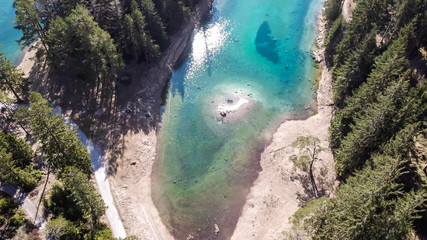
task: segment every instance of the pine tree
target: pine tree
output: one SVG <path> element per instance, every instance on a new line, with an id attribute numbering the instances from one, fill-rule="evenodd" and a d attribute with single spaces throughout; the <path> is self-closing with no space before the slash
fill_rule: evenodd
<path id="1" fill-rule="evenodd" d="M 4 52 L 0 52 L 0 91 L 4 92 L 8 91 L 12 92 L 18 102 L 23 102 L 19 94 L 24 92 L 27 85 L 27 79 L 23 75 L 12 63 L 4 54 Z"/>
<path id="2" fill-rule="evenodd" d="M 354 177 L 350 177 L 347 182 L 338 189 L 334 198 L 330 200 L 325 216 L 321 221 L 313 239 L 404 239 L 412 229 L 412 223 L 419 211 L 418 208 L 422 206 L 426 200 L 426 195 L 424 191 L 419 191 L 415 193 L 402 193 L 402 187 L 398 182 L 398 178 L 403 174 L 401 166 L 404 160 L 387 156 L 375 156 L 373 159 L 373 167 L 368 165 Z"/>
<path id="3" fill-rule="evenodd" d="M 96 227 L 99 221 L 100 217 L 104 214 L 105 210 L 105 206 L 101 196 L 97 193 L 95 188 L 91 182 L 89 181 L 88 176 L 75 167 L 68 167 L 58 176 L 63 182 L 66 189 L 71 192 L 71 195 L 77 206 L 82 210 L 83 214 L 83 218 L 89 221 L 92 226 L 92 233 L 94 233 Z"/>
<path id="4" fill-rule="evenodd" d="M 0 180 L 4 183 L 11 184 L 28 191 L 34 188 L 37 184 L 40 178 L 37 176 L 38 172 L 34 170 L 31 166 L 27 166 L 24 168 L 17 166 L 17 162 L 12 158 L 13 154 L 5 151 L 5 149 L 0 149 Z"/>
<path id="5" fill-rule="evenodd" d="M 11 156 L 14 160 L 17 166 L 23 168 L 29 165 L 31 162 L 33 158 L 33 152 L 31 148 L 26 142 L 21 139 L 17 138 L 15 135 L 8 133 L 0 133 L 0 149 L 2 149 L 6 151 L 7 152 L 12 154 Z"/>
<path id="6" fill-rule="evenodd" d="M 85 7 L 81 5 L 77 5 L 66 18 L 59 17 L 52 21 L 47 37 L 47 40 L 50 50 L 49 60 L 59 68 L 67 68 L 75 72 L 84 79 L 93 82 L 101 80 L 103 84 L 104 90 L 108 90 L 114 89 L 114 81 L 123 66 L 123 62 L 111 37 L 107 32 L 101 29 Z"/>
<path id="7" fill-rule="evenodd" d="M 330 24 L 335 21 L 334 20 L 338 18 L 341 13 L 342 6 L 343 2 L 342 0 L 327 0 L 325 3 L 325 15 L 327 20 Z"/>
<path id="8" fill-rule="evenodd" d="M 157 59 L 160 55 L 160 49 L 158 45 L 154 43 L 149 33 L 146 29 L 147 25 L 145 21 L 145 18 L 141 12 L 138 8 L 136 1 L 132 0 L 130 8 L 131 10 L 131 15 L 125 15 L 125 26 L 126 32 L 130 41 L 131 48 L 132 48 L 136 56 L 138 62 L 141 54 L 144 53 L 146 62 L 149 62 Z"/>
<path id="9" fill-rule="evenodd" d="M 387 86 L 393 82 L 397 81 L 402 74 L 404 74 L 405 65 L 405 53 L 408 42 L 408 37 L 414 26 L 409 25 L 400 32 L 400 37 L 393 42 L 383 54 L 375 58 L 374 68 L 367 79 L 359 88 L 355 89 L 352 96 L 345 99 L 344 103 L 345 107 L 338 112 L 336 116 L 332 121 L 330 129 L 331 137 L 331 147 L 335 149 L 339 148 L 342 140 L 348 133 L 351 129 L 350 127 L 354 122 L 356 114 L 362 115 L 366 108 L 366 107 L 375 102 L 377 95 L 383 93 Z"/>
<path id="10" fill-rule="evenodd" d="M 355 50 L 351 52 L 345 60 L 343 64 L 333 70 L 332 75 L 333 80 L 332 84 L 333 94 L 333 98 L 334 102 L 337 107 L 342 108 L 344 104 L 344 99 L 351 95 L 352 89 L 357 89 L 360 85 L 365 80 L 371 69 L 371 65 L 373 64 L 374 52 L 376 48 L 376 42 L 375 38 L 376 32 L 376 28 L 374 28 L 357 47 Z"/>
<path id="11" fill-rule="evenodd" d="M 408 89 L 409 85 L 405 75 L 401 80 L 393 84 L 387 88 L 385 95 L 380 95 L 376 103 L 369 106 L 363 114 L 355 120 L 355 124 L 352 128 L 352 130 L 343 140 L 340 147 L 336 152 L 337 174 L 342 177 L 346 177 L 355 170 L 364 165 L 364 162 L 369 158 L 371 153 L 394 135 L 402 124 L 405 116 L 399 111 L 404 104 L 409 91 Z"/>
<path id="12" fill-rule="evenodd" d="M 67 240 L 78 239 L 78 230 L 71 221 L 70 221 L 66 219 L 62 216 L 58 216 L 58 217 L 49 221 L 46 225 L 46 235 L 47 239 L 62 239 Z"/>
<path id="13" fill-rule="evenodd" d="M 47 163 L 50 169 L 56 171 L 64 169 L 67 166 L 74 166 L 78 168 L 83 172 L 88 175 L 92 174 L 92 169 L 90 160 L 90 156 L 86 149 L 82 144 L 77 136 L 76 131 L 69 126 L 59 114 L 54 114 L 53 109 L 49 107 L 48 102 L 38 93 L 32 92 L 29 98 L 30 104 L 30 108 L 24 107 L 20 107 L 16 114 L 17 121 L 23 121 L 28 122 L 35 137 L 41 143 L 41 151 L 47 160 Z"/>
<path id="14" fill-rule="evenodd" d="M 31 46 L 39 38 L 44 47 L 47 52 L 48 50 L 45 42 L 46 38 L 45 28 L 42 24 L 42 20 L 36 8 L 36 4 L 34 0 L 14 0 L 14 6 L 16 10 L 16 17 L 15 15 L 16 21 L 13 23 L 16 25 L 15 28 L 22 31 L 23 35 L 19 41 L 22 46 Z"/>
<path id="15" fill-rule="evenodd" d="M 345 57 L 358 42 L 362 41 L 365 37 L 365 35 L 369 33 L 375 25 L 379 25 L 381 23 L 386 19 L 389 14 L 387 10 L 388 0 L 359 0 L 357 4 L 352 16 L 353 16 L 352 21 L 348 25 L 344 31 L 343 38 L 336 48 L 336 54 L 334 57 L 334 64 L 338 65 L 342 64 Z"/>
<path id="16" fill-rule="evenodd" d="M 150 34 L 163 51 L 167 48 L 168 42 L 167 36 L 165 30 L 165 28 L 161 19 L 158 14 L 154 4 L 151 0 L 138 0 L 138 4 L 143 14 L 146 18 L 148 30 L 149 30 Z"/>

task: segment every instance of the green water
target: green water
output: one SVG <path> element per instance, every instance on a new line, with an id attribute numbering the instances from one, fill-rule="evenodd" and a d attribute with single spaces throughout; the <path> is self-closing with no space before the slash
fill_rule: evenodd
<path id="1" fill-rule="evenodd" d="M 271 138 L 271 134 L 281 121 L 286 119 L 311 114 L 314 106 L 313 75 L 314 64 L 310 56 L 315 36 L 315 21 L 323 0 L 216 0 L 210 17 L 194 37 L 191 50 L 188 57 L 180 67 L 174 71 L 171 81 L 163 116 L 159 137 L 157 158 L 153 171 L 153 198 L 163 221 L 177 239 L 186 239 L 190 234 L 197 239 L 227 239 L 231 237 L 251 186 L 261 169 L 259 161 L 260 154 Z M 244 102 L 240 116 L 232 112 L 223 117 L 218 112 L 218 105 L 232 106 L 238 104 L 240 100 Z M 218 234 L 214 234 L 216 223 L 220 230 Z"/>

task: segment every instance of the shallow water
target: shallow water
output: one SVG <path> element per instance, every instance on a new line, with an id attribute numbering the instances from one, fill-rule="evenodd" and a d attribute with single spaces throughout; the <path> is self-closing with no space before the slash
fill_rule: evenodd
<path id="1" fill-rule="evenodd" d="M 159 136 L 157 159 L 153 171 L 153 198 L 163 221 L 172 230 L 175 238 L 184 239 L 191 235 L 197 238 L 211 238 L 226 239 L 231 237 L 247 195 L 260 170 L 259 155 L 268 142 L 275 127 L 284 119 L 310 114 L 310 107 L 314 105 L 314 98 L 312 78 L 314 66 L 309 53 L 314 42 L 315 21 L 322 0 L 216 0 L 210 18 L 194 36 L 192 48 L 187 59 L 173 74 L 163 115 L 163 120 Z M 218 112 L 218 105 L 236 104 L 242 98 L 249 101 L 240 115 L 229 113 L 224 119 Z M 215 235 L 215 223 L 219 228 L 219 233 Z"/>
<path id="2" fill-rule="evenodd" d="M 12 6 L 14 0 L 1 0 L 0 3 L 0 45 L 1 43 L 0 51 L 5 53 L 6 57 L 8 57 L 14 64 L 18 64 L 20 60 L 22 54 L 19 45 L 16 41 L 21 38 L 22 34 L 19 30 L 14 29 L 13 21 L 15 21 L 15 10 Z"/>

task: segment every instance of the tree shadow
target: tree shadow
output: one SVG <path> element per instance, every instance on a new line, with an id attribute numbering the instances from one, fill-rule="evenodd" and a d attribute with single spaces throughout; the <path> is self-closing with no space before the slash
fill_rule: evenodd
<path id="1" fill-rule="evenodd" d="M 147 80 L 151 71 L 146 71 L 147 67 L 146 63 L 138 64 L 131 62 L 124 70 L 122 75 L 128 75 L 132 80 L 130 84 L 116 80 L 115 89 L 103 88 L 95 82 L 85 81 L 70 70 L 64 69 L 56 69 L 48 63 L 43 52 L 39 52 L 30 73 L 31 86 L 30 91 L 35 91 L 40 93 L 53 104 L 60 107 L 67 116 L 71 117 L 88 138 L 101 147 L 103 151 L 109 153 L 108 174 L 115 174 L 118 166 L 117 160 L 122 156 L 126 148 L 124 138 L 127 133 L 149 132 L 156 129 L 160 119 L 160 84 L 149 85 L 152 81 Z M 140 88 L 148 85 L 144 90 Z"/>
<path id="2" fill-rule="evenodd" d="M 294 175 L 295 180 L 299 181 L 303 189 L 303 192 L 296 192 L 299 207 L 305 207 L 309 201 L 316 199 L 312 186 L 309 175 L 303 172 Z M 318 190 L 318 194 L 319 198 L 325 196 L 329 196 L 330 192 L 333 186 L 333 181 L 329 181 L 327 177 L 327 167 L 321 167 L 315 175 L 315 179 Z"/>

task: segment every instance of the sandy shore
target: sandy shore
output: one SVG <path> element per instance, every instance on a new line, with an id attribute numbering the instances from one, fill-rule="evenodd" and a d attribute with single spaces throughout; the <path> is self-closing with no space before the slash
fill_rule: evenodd
<path id="1" fill-rule="evenodd" d="M 290 156 L 298 152 L 291 146 L 298 136 L 304 136 L 311 135 L 319 138 L 321 142 L 321 146 L 327 149 L 319 154 L 321 161 L 317 163 L 316 169 L 325 168 L 327 172 L 322 188 L 326 191 L 326 195 L 330 192 L 335 180 L 335 171 L 333 157 L 328 147 L 328 128 L 332 117 L 331 82 L 330 74 L 323 60 L 324 54 L 324 49 L 321 45 L 324 39 L 325 25 L 322 15 L 318 18 L 318 38 L 316 42 L 319 45 L 314 56 L 318 56 L 322 59 L 315 59 L 320 63 L 321 73 L 321 77 L 317 94 L 318 113 L 304 120 L 285 121 L 274 134 L 272 142 L 264 151 L 261 156 L 261 163 L 262 169 L 247 198 L 247 202 L 244 206 L 232 239 L 283 239 L 283 232 L 290 230 L 291 226 L 289 219 L 298 208 L 301 203 L 297 197 L 297 193 L 303 193 L 304 190 L 300 181 L 298 181 L 298 173 L 294 168 L 293 162 L 289 160 Z"/>
<path id="2" fill-rule="evenodd" d="M 36 56 L 37 48 L 29 48 L 25 53 L 20 63 L 17 67 L 19 69 L 23 72 L 26 77 L 28 77 L 34 65 Z"/>

